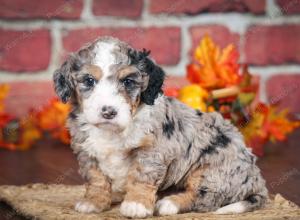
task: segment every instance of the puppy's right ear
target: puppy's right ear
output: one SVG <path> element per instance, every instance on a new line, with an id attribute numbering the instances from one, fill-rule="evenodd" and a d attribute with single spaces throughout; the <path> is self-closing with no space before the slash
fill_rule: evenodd
<path id="1" fill-rule="evenodd" d="M 61 67 L 54 72 L 53 81 L 54 79 L 54 87 L 57 94 L 59 96 L 63 103 L 66 103 L 71 97 L 74 92 L 74 86 L 72 81 L 71 72 L 74 67 L 73 67 L 74 65 L 76 69 L 76 62 L 73 62 L 74 58 L 73 60 L 74 57 L 70 57 L 68 60 L 63 63 Z"/>

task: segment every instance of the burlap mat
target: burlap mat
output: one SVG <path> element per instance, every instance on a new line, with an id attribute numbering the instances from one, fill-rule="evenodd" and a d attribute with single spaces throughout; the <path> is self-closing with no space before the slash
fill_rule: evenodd
<path id="1" fill-rule="evenodd" d="M 84 194 L 84 186 L 55 185 L 33 184 L 34 185 L 18 186 L 0 186 L 0 199 L 13 207 L 14 211 L 7 213 L 6 220 L 17 214 L 31 218 L 42 219 L 72 219 L 76 220 L 113 219 L 125 219 L 118 213 L 118 207 L 114 207 L 112 210 L 99 214 L 82 214 L 74 211 L 73 207 L 75 202 L 81 198 Z M 281 219 L 300 219 L 300 209 L 294 204 L 284 199 L 281 195 L 277 194 L 272 200 L 270 200 L 264 209 L 258 210 L 253 212 L 236 215 L 216 215 L 209 213 L 199 214 L 201 213 L 193 213 L 183 214 L 167 217 L 158 217 L 155 219 L 200 219 L 211 220 L 218 219 L 227 220 L 231 219 L 244 220 L 263 220 L 268 219 L 272 220 Z"/>

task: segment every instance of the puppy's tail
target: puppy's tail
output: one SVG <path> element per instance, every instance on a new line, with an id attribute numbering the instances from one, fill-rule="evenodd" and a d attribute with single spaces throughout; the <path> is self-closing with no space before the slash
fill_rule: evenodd
<path id="1" fill-rule="evenodd" d="M 214 214 L 235 214 L 242 213 L 255 210 L 256 209 L 262 206 L 266 202 L 267 198 L 263 196 L 256 194 L 257 195 L 252 195 L 246 198 L 245 200 L 230 204 L 220 208 L 215 211 Z"/>

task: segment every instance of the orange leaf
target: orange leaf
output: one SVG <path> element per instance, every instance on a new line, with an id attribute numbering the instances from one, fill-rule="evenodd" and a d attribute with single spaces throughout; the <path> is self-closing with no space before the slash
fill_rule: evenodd
<path id="1" fill-rule="evenodd" d="M 177 88 L 171 87 L 166 88 L 162 89 L 164 90 L 164 95 L 171 97 L 178 97 L 179 89 Z"/>
<path id="2" fill-rule="evenodd" d="M 54 100 L 51 100 L 49 105 L 45 106 L 43 110 L 37 113 L 37 117 L 39 126 L 44 130 L 46 130 L 50 131 L 60 127 L 64 127 L 68 114 L 70 110 L 70 106 L 62 103 L 56 99 L 52 99 Z"/>
<path id="3" fill-rule="evenodd" d="M 191 83 L 195 83 L 200 84 L 203 88 L 212 89 L 222 88 L 238 84 L 240 80 L 239 69 L 240 67 L 238 63 L 239 55 L 237 51 L 233 45 L 228 46 L 222 50 L 207 36 L 205 36 L 200 43 L 200 45 L 196 49 L 194 55 L 195 59 L 198 63 L 191 64 L 187 66 L 187 77 Z"/>
<path id="4" fill-rule="evenodd" d="M 25 118 L 20 121 L 21 131 L 20 143 L 16 145 L 19 150 L 26 150 L 30 148 L 34 142 L 42 137 L 42 132 L 39 130 L 34 121 L 34 118 Z"/>
<path id="5" fill-rule="evenodd" d="M 3 85 L 0 85 L 0 113 L 3 113 L 4 111 L 4 103 L 3 103 L 8 94 L 10 87 L 9 89 L 9 85 L 5 84 L 1 84 Z"/>
<path id="6" fill-rule="evenodd" d="M 279 111 L 274 107 L 270 107 L 269 110 L 268 115 L 266 119 L 264 129 L 269 133 L 270 139 L 274 141 L 276 140 L 281 141 L 285 140 L 287 135 L 293 131 L 296 128 L 300 126 L 300 122 L 298 121 L 292 121 L 288 119 L 288 110 Z"/>

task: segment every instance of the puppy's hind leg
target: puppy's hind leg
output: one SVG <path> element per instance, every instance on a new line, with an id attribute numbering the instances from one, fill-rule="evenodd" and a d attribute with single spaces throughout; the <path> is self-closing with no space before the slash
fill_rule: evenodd
<path id="1" fill-rule="evenodd" d="M 184 192 L 169 196 L 167 196 L 160 200 L 156 202 L 156 214 L 163 216 L 166 215 L 172 215 L 174 214 L 187 212 L 192 210 L 196 199 L 197 199 L 198 195 L 198 189 L 200 184 L 201 186 L 202 179 L 202 175 L 204 171 L 204 168 L 199 168 L 190 174 L 190 175 L 187 179 L 185 185 L 185 190 Z"/>

